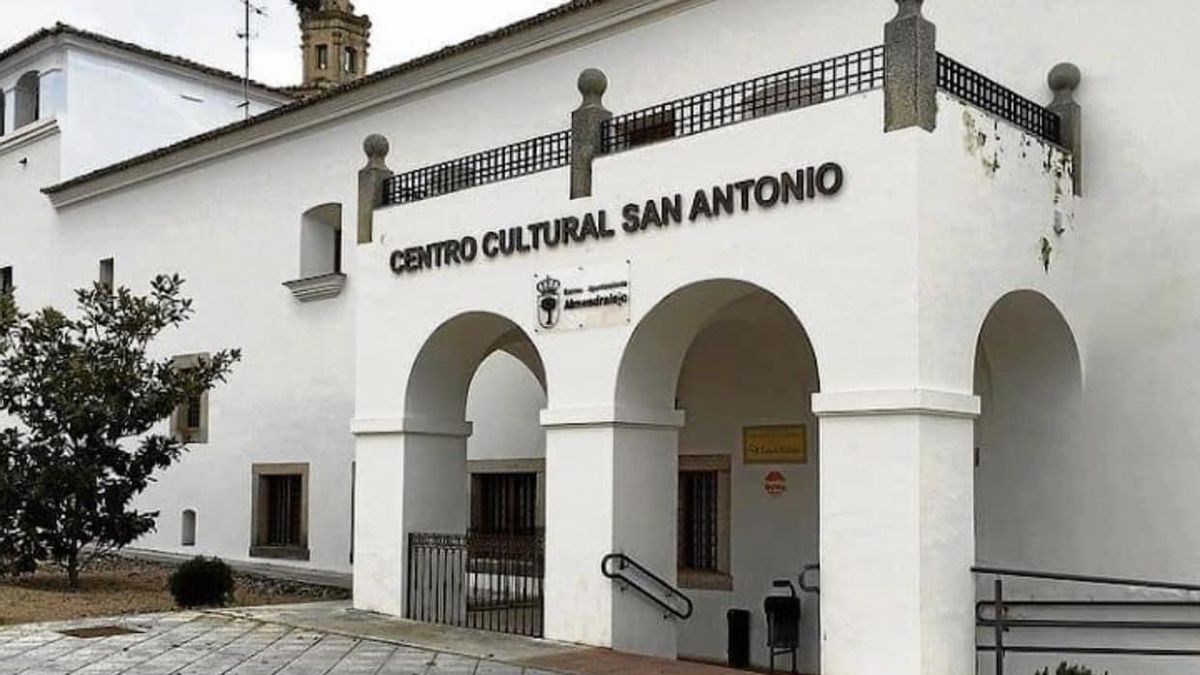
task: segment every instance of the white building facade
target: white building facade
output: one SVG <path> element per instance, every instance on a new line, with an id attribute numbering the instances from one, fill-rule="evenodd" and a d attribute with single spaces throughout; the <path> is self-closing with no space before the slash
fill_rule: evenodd
<path id="1" fill-rule="evenodd" d="M 0 167 L 0 188 L 17 195 L 0 231 L 0 255 L 23 305 L 69 304 L 71 289 L 95 281 L 99 260 L 113 260 L 117 282 L 141 288 L 155 272 L 180 272 L 198 315 L 162 348 L 181 357 L 234 346 L 246 353 L 232 378 L 180 424 L 199 441 L 142 499 L 161 513 L 158 530 L 138 546 L 167 554 L 203 553 L 315 574 L 352 575 L 356 608 L 659 655 L 725 660 L 728 610 L 749 610 L 752 663 L 769 663 L 764 599 L 802 581 L 799 655 L 802 672 L 947 674 L 994 671 L 988 602 L 1000 577 L 1012 599 L 1095 598 L 1188 600 L 1196 562 L 1192 402 L 1200 319 L 1190 155 L 1200 94 L 1164 74 L 1159 64 L 1184 62 L 1200 10 L 1172 1 L 1172 19 L 1120 2 L 929 3 L 756 0 L 578 0 L 523 23 L 373 75 L 326 95 L 87 174 Z M 1014 624 L 1009 643 L 1187 650 L 1188 632 L 1154 634 L 1118 628 L 1041 630 Z M 1197 661 L 1178 658 L 1076 657 L 1111 672 L 1191 672 Z M 1180 582 L 1166 589 L 1018 578 L 1020 570 Z M 30 167 L 71 165 L 63 134 L 26 144 Z M 1010 654 L 1006 672 L 1029 672 L 1069 656 Z M 1039 618 L 1044 608 L 1014 605 L 1006 618 Z M 426 584 L 445 580 L 450 593 L 432 601 Z"/>

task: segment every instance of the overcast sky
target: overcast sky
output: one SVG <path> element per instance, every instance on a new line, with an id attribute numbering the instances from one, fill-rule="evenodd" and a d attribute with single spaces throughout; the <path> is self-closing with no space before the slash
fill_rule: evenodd
<path id="1" fill-rule="evenodd" d="M 1 0 L 3 19 L 0 23 L 0 50 L 56 20 L 239 73 L 242 69 L 242 45 L 235 33 L 240 32 L 243 18 L 241 0 L 39 0 L 35 2 Z M 372 72 L 554 7 L 565 0 L 354 0 L 356 11 L 368 13 L 373 21 L 369 67 Z M 297 84 L 300 74 L 298 18 L 289 0 L 254 0 L 255 5 L 265 8 L 267 16 L 254 18 L 251 76 L 255 79 L 273 85 Z"/>

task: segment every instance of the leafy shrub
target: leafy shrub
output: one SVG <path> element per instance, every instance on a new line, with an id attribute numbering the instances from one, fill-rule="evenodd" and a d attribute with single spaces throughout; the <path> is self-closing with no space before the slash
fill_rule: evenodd
<path id="1" fill-rule="evenodd" d="M 1093 670 L 1081 665 L 1068 665 L 1065 661 L 1058 666 L 1053 675 L 1096 675 Z M 1035 673 L 1035 675 L 1052 675 L 1049 667 Z M 1105 675 L 1109 675 L 1106 671 Z"/>
<path id="2" fill-rule="evenodd" d="M 234 587 L 232 569 L 221 559 L 198 556 L 181 564 L 172 574 L 169 580 L 169 589 L 177 605 L 186 608 L 202 606 L 221 606 L 232 600 Z"/>

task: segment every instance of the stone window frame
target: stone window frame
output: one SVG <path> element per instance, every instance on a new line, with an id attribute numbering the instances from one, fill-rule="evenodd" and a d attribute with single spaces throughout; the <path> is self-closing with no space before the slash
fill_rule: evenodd
<path id="1" fill-rule="evenodd" d="M 99 267 L 98 280 L 99 284 L 107 289 L 110 294 L 115 293 L 115 257 L 109 257 L 99 260 Z"/>
<path id="2" fill-rule="evenodd" d="M 41 82 L 41 73 L 36 70 L 30 70 L 21 75 L 14 86 L 13 91 L 14 110 L 13 115 L 13 130 L 21 129 L 42 119 Z"/>
<path id="3" fill-rule="evenodd" d="M 694 590 L 732 591 L 734 579 L 731 570 L 732 467 L 732 456 L 727 454 L 714 454 L 710 455 L 680 455 L 678 472 L 691 472 L 709 471 L 717 473 L 717 571 L 695 570 L 682 567 L 677 567 L 677 580 L 680 588 Z"/>
<path id="4" fill-rule="evenodd" d="M 253 463 L 252 468 L 251 495 L 251 540 L 248 557 L 307 561 L 310 559 L 309 538 L 310 468 L 309 463 Z M 266 492 L 261 488 L 263 477 L 299 475 L 301 480 L 300 544 L 293 546 L 274 546 L 266 545 L 268 508 Z"/>
<path id="5" fill-rule="evenodd" d="M 189 444 L 207 444 L 209 439 L 209 391 L 203 391 L 198 398 L 199 410 L 199 427 L 191 427 L 187 425 L 189 404 L 178 405 L 172 413 L 170 420 L 171 435 L 181 442 Z M 173 356 L 172 365 L 177 370 L 184 370 L 199 366 L 201 362 L 210 357 L 207 352 Z"/>
<path id="6" fill-rule="evenodd" d="M 532 473 L 536 474 L 537 488 L 536 486 L 535 523 L 536 528 L 545 528 L 546 462 L 541 458 L 517 459 L 468 460 L 467 465 L 468 477 L 466 490 L 467 494 L 468 518 L 470 517 L 472 482 L 470 476 L 476 474 L 523 474 Z"/>
<path id="7" fill-rule="evenodd" d="M 185 547 L 196 547 L 197 516 L 196 509 L 188 508 L 181 511 L 181 523 L 180 546 Z"/>

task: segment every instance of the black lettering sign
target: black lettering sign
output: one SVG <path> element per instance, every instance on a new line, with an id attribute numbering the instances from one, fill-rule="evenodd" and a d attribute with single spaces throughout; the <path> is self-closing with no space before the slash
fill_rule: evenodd
<path id="1" fill-rule="evenodd" d="M 820 198 L 834 197 L 843 190 L 846 180 L 844 168 L 834 161 L 822 164 L 696 190 L 689 200 L 679 193 L 629 203 L 622 207 L 620 231 L 627 235 L 649 235 L 649 231 L 684 224 L 684 212 L 689 223 L 745 213 L 754 209 L 769 210 L 781 205 L 800 204 Z M 601 209 L 594 212 L 540 221 L 522 226 L 496 228 L 477 236 L 468 236 L 394 250 L 389 257 L 389 266 L 396 275 L 410 275 L 421 271 L 473 263 L 481 252 L 488 260 L 575 244 L 598 242 L 616 237 L 619 231 L 609 226 L 608 211 Z M 589 306 L 620 305 L 628 302 L 627 289 L 589 287 L 590 297 L 573 307 L 568 290 L 565 309 L 574 309 Z"/>

